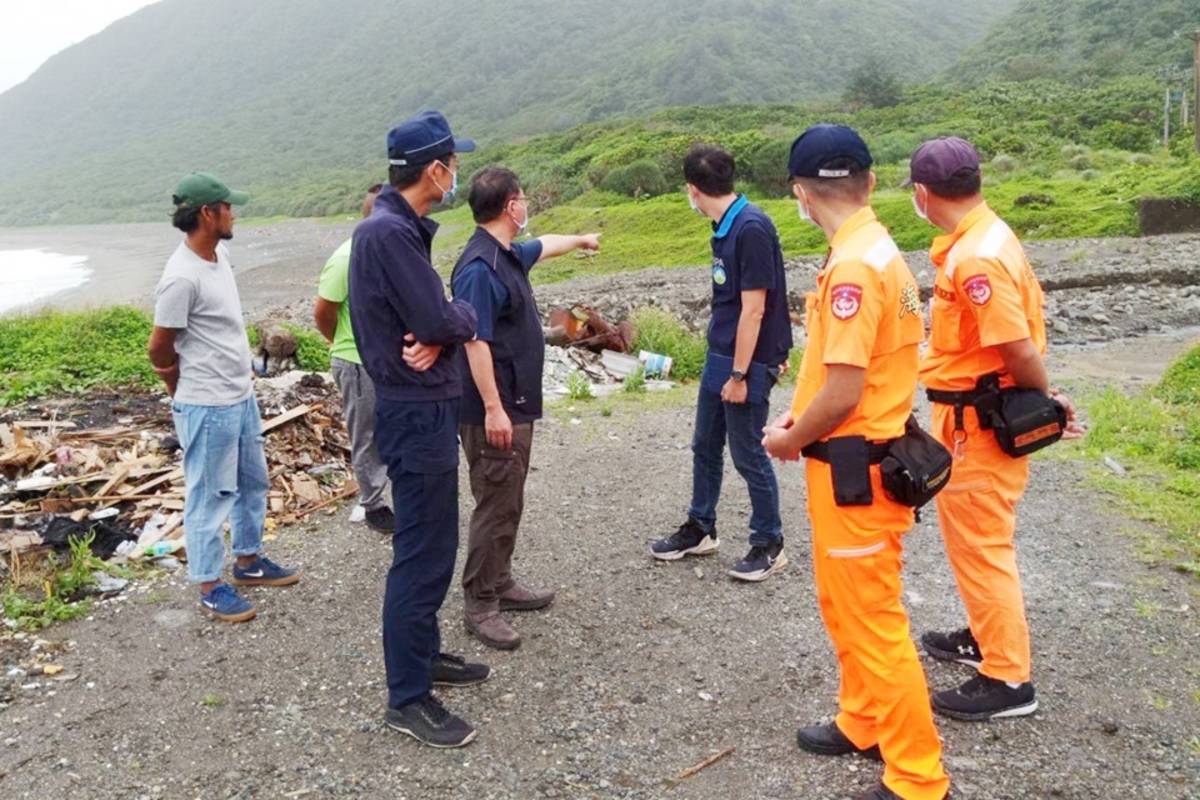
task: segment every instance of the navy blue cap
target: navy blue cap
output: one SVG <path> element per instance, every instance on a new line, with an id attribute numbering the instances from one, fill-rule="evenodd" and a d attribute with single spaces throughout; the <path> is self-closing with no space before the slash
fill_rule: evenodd
<path id="1" fill-rule="evenodd" d="M 836 168 L 827 167 L 834 161 L 850 159 L 863 170 L 869 169 L 873 162 L 869 149 L 857 132 L 847 126 L 823 123 L 811 126 L 792 143 L 788 164 L 790 177 L 813 178 L 847 178 L 852 172 L 843 166 Z"/>
<path id="2" fill-rule="evenodd" d="M 448 121 L 439 111 L 427 111 L 410 118 L 389 131 L 387 139 L 389 163 L 394 166 L 424 164 L 454 152 L 473 152 L 476 148 L 475 141 L 467 139 L 457 139 L 452 135 Z"/>

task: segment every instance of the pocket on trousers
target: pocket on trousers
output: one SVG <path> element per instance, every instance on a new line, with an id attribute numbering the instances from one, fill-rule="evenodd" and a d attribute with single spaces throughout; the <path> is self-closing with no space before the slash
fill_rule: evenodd
<path id="1" fill-rule="evenodd" d="M 481 455 L 481 472 L 486 482 L 493 485 L 500 485 L 508 481 L 514 473 L 517 465 L 515 452 L 485 451 Z"/>
<path id="2" fill-rule="evenodd" d="M 847 601 L 854 612 L 869 612 L 883 610 L 898 604 L 900 591 L 899 576 L 899 560 L 897 554 L 890 549 L 886 541 L 881 541 L 854 547 L 831 547 L 826 550 L 832 568 L 841 574 L 842 586 L 848 590 Z"/>

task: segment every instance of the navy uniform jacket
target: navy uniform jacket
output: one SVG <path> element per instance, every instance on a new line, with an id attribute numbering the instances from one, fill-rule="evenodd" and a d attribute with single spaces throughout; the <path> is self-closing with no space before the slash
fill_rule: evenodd
<path id="1" fill-rule="evenodd" d="M 395 189 L 388 185 L 377 197 L 371 216 L 359 223 L 353 234 L 349 275 L 349 294 L 351 322 L 360 355 L 379 397 L 399 401 L 434 401 L 461 397 L 462 385 L 455 357 L 456 345 L 474 338 L 477 315 L 467 302 L 447 300 L 442 280 L 431 265 L 431 243 L 438 226 L 434 221 L 419 216 Z M 433 366 L 425 372 L 415 372 L 401 359 L 405 335 L 411 332 L 421 343 L 439 345 L 445 348 Z"/>

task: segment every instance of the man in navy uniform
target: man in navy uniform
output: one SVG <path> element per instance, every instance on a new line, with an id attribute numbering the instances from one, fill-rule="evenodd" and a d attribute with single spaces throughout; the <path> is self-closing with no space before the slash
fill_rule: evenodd
<path id="1" fill-rule="evenodd" d="M 651 544 L 651 554 L 659 560 L 675 560 L 688 555 L 707 555 L 717 551 L 716 509 L 721 489 L 726 439 L 735 466 L 747 485 L 751 502 L 749 553 L 729 570 L 730 577 L 745 581 L 762 581 L 786 566 L 777 479 L 761 440 L 768 413 L 770 391 L 787 361 L 792 342 L 783 259 L 777 232 L 768 215 L 735 192 L 735 164 L 731 153 L 710 145 L 694 145 L 684 160 L 684 174 L 691 208 L 712 221 L 712 312 L 707 336 L 709 348 L 699 390 L 693 444 L 693 492 L 687 520 L 674 534 Z"/>
<path id="2" fill-rule="evenodd" d="M 352 239 L 349 288 L 352 328 L 367 372 L 377 388 L 375 441 L 391 482 L 396 526 L 393 538 L 393 563 L 388 573 L 383 608 L 383 642 L 389 697 L 385 721 L 389 726 L 434 747 L 460 747 L 472 741 L 477 733 L 471 725 L 447 711 L 430 691 L 433 684 L 463 686 L 486 680 L 490 669 L 441 652 L 437 616 L 452 578 L 458 541 L 458 421 L 462 382 L 452 354 L 457 346 L 475 337 L 476 314 L 464 301 L 447 301 L 443 284 L 431 263 L 431 244 L 438 225 L 426 217 L 433 206 L 450 202 L 457 187 L 457 153 L 474 150 L 474 142 L 455 139 L 444 116 L 428 111 L 404 122 L 388 133 L 389 184 L 380 192 L 371 215 L 358 225 Z"/>

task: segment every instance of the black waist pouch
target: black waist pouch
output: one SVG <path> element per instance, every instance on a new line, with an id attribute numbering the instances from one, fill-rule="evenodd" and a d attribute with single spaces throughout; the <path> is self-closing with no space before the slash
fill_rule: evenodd
<path id="1" fill-rule="evenodd" d="M 935 438 L 921 428 L 914 417 L 910 416 L 903 436 L 890 442 L 887 454 L 881 462 L 881 477 L 884 490 L 897 503 L 918 509 L 926 504 L 948 483 L 951 473 L 952 457 L 949 451 Z"/>
<path id="2" fill-rule="evenodd" d="M 1013 457 L 1025 456 L 1050 445 L 1061 439 L 1067 425 L 1067 415 L 1064 407 L 1038 390 L 1012 388 L 1001 390 L 997 407 L 990 415 L 991 426 L 998 444 L 1004 452 Z"/>
<path id="3" fill-rule="evenodd" d="M 842 506 L 870 506 L 874 500 L 870 477 L 871 452 L 865 438 L 861 436 L 836 437 L 825 442 L 827 458 L 832 470 L 832 478 L 836 505 Z"/>

